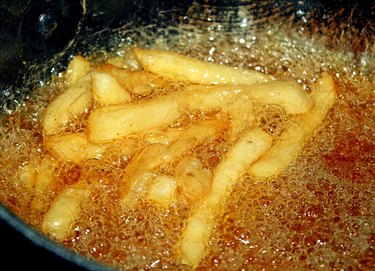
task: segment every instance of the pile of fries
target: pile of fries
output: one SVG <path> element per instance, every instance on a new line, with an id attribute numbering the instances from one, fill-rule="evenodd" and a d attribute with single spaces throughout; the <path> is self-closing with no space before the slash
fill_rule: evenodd
<path id="1" fill-rule="evenodd" d="M 94 66 L 85 58 L 77 56 L 72 59 L 65 74 L 67 88 L 49 104 L 43 119 L 44 147 L 49 155 L 42 159 L 35 173 L 26 168 L 22 173 L 25 179 L 33 179 L 35 195 L 32 202 L 32 209 L 42 209 L 44 204 L 40 197 L 53 179 L 53 171 L 61 162 L 79 165 L 90 159 L 99 159 L 117 142 L 123 142 L 123 153 L 129 157 L 129 162 L 124 171 L 124 189 L 120 201 L 123 208 L 134 208 L 139 197 L 144 197 L 166 209 L 179 199 L 179 190 L 195 204 L 176 248 L 180 262 L 195 267 L 207 253 L 209 240 L 215 223 L 222 213 L 231 190 L 245 173 L 250 174 L 257 180 L 265 180 L 278 174 L 294 160 L 303 147 L 305 141 L 314 134 L 323 123 L 327 113 L 335 101 L 335 85 L 332 77 L 327 73 L 323 73 L 309 95 L 295 80 L 280 80 L 260 72 L 205 62 L 173 52 L 135 48 L 134 53 L 140 69 L 135 70 L 106 63 Z M 79 180 L 59 193 L 44 215 L 42 226 L 44 231 L 61 241 L 72 235 L 74 222 L 79 218 L 81 202 L 88 197 L 94 186 Z M 210 139 L 223 138 L 229 142 L 231 147 L 213 172 L 203 166 L 198 158 L 185 156 L 192 149 Z M 260 127 L 255 120 L 254 108 L 276 104 L 288 115 L 288 121 L 280 135 L 276 137 Z M 87 124 L 83 132 L 68 132 L 68 124 L 84 116 L 88 116 Z M 183 84 L 184 88 L 178 91 L 149 96 L 170 82 Z M 162 175 L 155 173 L 163 166 L 174 162 L 176 175 Z M 185 115 L 194 116 L 208 116 L 204 118 L 190 118 L 189 125 L 176 125 Z M 130 138 L 138 137 L 145 142 L 143 149 L 136 148 Z M 141 100 L 133 97 L 147 97 Z"/>

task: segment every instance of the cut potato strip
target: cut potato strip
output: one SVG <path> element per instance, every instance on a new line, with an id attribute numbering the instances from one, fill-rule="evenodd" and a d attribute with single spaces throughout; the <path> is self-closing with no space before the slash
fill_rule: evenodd
<path id="1" fill-rule="evenodd" d="M 250 99 L 254 100 L 255 104 L 262 105 L 273 104 L 281 106 L 287 114 L 299 114 L 308 112 L 313 107 L 313 101 L 308 93 L 304 91 L 301 85 L 291 80 L 274 80 L 267 83 L 263 83 L 248 85 L 238 85 L 234 86 L 230 85 L 215 86 L 193 85 L 186 87 L 187 92 L 190 92 L 197 96 L 196 100 L 196 104 L 206 104 L 213 103 L 220 106 L 225 99 L 242 96 L 244 95 Z M 208 93 L 212 93 L 209 97 Z"/>
<path id="2" fill-rule="evenodd" d="M 132 208 L 136 202 L 136 199 L 142 197 L 149 183 L 153 178 L 152 172 L 163 164 L 166 165 L 170 163 L 208 138 L 212 138 L 217 136 L 224 126 L 223 122 L 218 120 L 212 121 L 203 121 L 193 125 L 186 129 L 181 129 L 179 139 L 169 145 L 156 144 L 148 145 L 133 159 L 126 169 L 125 180 L 127 184 L 124 190 L 122 205 Z"/>
<path id="3" fill-rule="evenodd" d="M 285 109 L 286 113 L 294 114 L 307 112 L 311 107 L 313 103 L 308 94 L 304 91 L 300 85 L 292 81 L 272 81 L 268 83 L 256 84 L 249 86 L 243 85 L 239 87 L 233 86 L 217 86 L 213 87 L 201 86 L 190 86 L 184 93 L 176 93 L 145 101 L 119 106 L 111 106 L 99 108 L 92 112 L 89 118 L 88 127 L 88 135 L 91 141 L 96 142 L 103 142 L 127 136 L 127 135 L 145 130 L 150 129 L 169 124 L 178 118 L 182 114 L 182 110 L 187 110 L 193 113 L 197 111 L 202 112 L 210 112 L 230 109 L 229 113 L 234 120 L 239 120 L 233 122 L 234 128 L 237 132 L 243 130 L 244 121 L 249 122 L 244 126 L 251 126 L 253 117 L 252 111 L 254 98 L 260 105 L 269 104 L 276 104 L 281 106 Z"/>
<path id="4" fill-rule="evenodd" d="M 102 142 L 111 141 L 115 139 L 125 137 L 130 134 L 153 128 L 165 126 L 171 123 L 181 115 L 179 108 L 178 96 L 173 95 L 169 95 L 149 100 L 123 105 L 101 107 L 93 111 L 90 115 L 88 121 L 87 130 L 89 139 L 93 142 Z"/>
<path id="5" fill-rule="evenodd" d="M 199 159 L 192 157 L 188 156 L 180 160 L 176 166 L 175 171 L 175 175 L 182 193 L 187 199 L 191 200 L 194 204 L 202 199 L 207 196 L 211 189 L 212 177 L 210 170 L 204 168 Z"/>
<path id="6" fill-rule="evenodd" d="M 145 148 L 136 159 L 135 163 L 130 166 L 126 173 L 125 179 L 128 183 L 128 188 L 124 190 L 123 199 L 121 203 L 124 207 L 133 208 L 137 202 L 137 199 L 142 198 L 148 189 L 150 182 L 154 180 L 155 174 L 152 172 L 163 165 L 167 165 L 172 161 L 176 159 L 184 153 L 194 147 L 197 142 L 197 137 L 186 137 L 175 142 L 168 147 L 163 145 L 151 145 Z"/>
<path id="7" fill-rule="evenodd" d="M 88 75 L 82 79 L 74 85 L 70 87 L 65 91 L 54 99 L 48 106 L 45 112 L 44 117 L 42 121 L 42 127 L 45 135 L 51 135 L 56 134 L 63 131 L 67 123 L 71 120 L 78 117 L 87 111 L 88 111 L 92 103 L 91 88 L 91 80 Z"/>
<path id="8" fill-rule="evenodd" d="M 122 138 L 131 134 L 169 125 L 179 118 L 182 114 L 183 109 L 181 106 L 182 100 L 186 100 L 182 106 L 188 107 L 191 110 L 199 110 L 203 108 L 208 111 L 218 109 L 213 107 L 207 109 L 207 106 L 215 106 L 215 104 L 207 102 L 206 105 L 199 104 L 186 97 L 186 95 L 172 94 L 150 100 L 146 100 L 142 102 L 138 102 L 120 106 L 108 106 L 99 108 L 93 111 L 89 117 L 87 131 L 89 139 L 93 142 L 102 142 L 111 141 L 118 138 Z M 188 96 L 195 96 L 191 92 Z M 212 93 L 206 93 L 211 97 Z M 204 98 L 208 101 L 207 97 Z"/>
<path id="9" fill-rule="evenodd" d="M 250 172 L 257 178 L 267 178 L 275 175 L 279 173 L 289 165 L 296 157 L 302 148 L 308 137 L 313 135 L 316 130 L 321 126 L 329 110 L 334 105 L 336 93 L 334 79 L 327 73 L 323 73 L 312 96 L 315 105 L 311 111 L 305 115 L 295 118 L 279 137 L 275 144 L 266 155 L 265 155 L 250 168 Z"/>
<path id="10" fill-rule="evenodd" d="M 68 87 L 75 85 L 78 82 L 83 78 L 89 73 L 91 69 L 90 64 L 88 60 L 81 56 L 77 55 L 69 62 L 66 72 L 66 82 Z"/>
<path id="11" fill-rule="evenodd" d="M 31 192 L 35 184 L 35 178 L 38 166 L 36 163 L 37 162 L 30 161 L 29 163 L 22 167 L 20 172 L 19 174 L 19 178 L 16 179 L 17 185 L 21 187 L 27 191 Z"/>
<path id="12" fill-rule="evenodd" d="M 213 179 L 211 192 L 203 202 L 195 211 L 188 220 L 179 245 L 179 250 L 182 263 L 186 264 L 193 267 L 197 266 L 207 251 L 212 229 L 215 223 L 215 219 L 224 208 L 225 203 L 230 193 L 232 188 L 246 171 L 250 164 L 257 160 L 271 145 L 272 141 L 272 137 L 259 128 L 255 128 L 246 132 L 236 143 L 232 148 L 223 162 L 219 166 Z"/>
<path id="13" fill-rule="evenodd" d="M 99 69 L 92 72 L 92 91 L 94 100 L 100 105 L 108 105 L 126 103 L 131 100 L 131 96 L 129 92 L 124 88 L 120 84 L 114 77 L 107 73 L 103 72 Z"/>
<path id="14" fill-rule="evenodd" d="M 142 137 L 144 141 L 149 143 L 150 144 L 160 144 L 167 145 L 176 140 L 180 135 L 181 134 L 180 129 L 170 128 L 168 129 L 158 129 L 147 131 L 142 135 Z"/>
<path id="15" fill-rule="evenodd" d="M 83 162 L 88 159 L 96 158 L 100 158 L 105 150 L 109 147 L 114 145 L 111 143 L 107 143 L 97 144 L 89 142 L 87 138 L 84 134 L 78 133 L 68 133 L 70 134 L 65 134 L 50 136 L 45 138 L 44 144 L 44 148 L 49 152 L 57 159 L 66 162 L 71 162 L 75 164 L 79 164 Z"/>
<path id="16" fill-rule="evenodd" d="M 168 145 L 154 144 L 147 147 L 140 154 L 127 168 L 127 174 L 134 174 L 136 170 L 147 171 L 152 170 L 162 164 L 162 163 L 167 164 L 185 152 L 191 149 L 197 144 L 201 143 L 208 138 L 215 138 L 224 128 L 224 123 L 220 120 L 209 120 L 207 121 L 202 121 L 192 125 L 186 129 L 170 129 L 173 134 L 178 130 L 179 134 L 178 139 Z M 151 151 L 147 150 L 151 148 Z"/>
<path id="17" fill-rule="evenodd" d="M 20 193 L 18 200 L 22 205 L 26 205 L 30 203 L 31 198 L 35 184 L 37 172 L 39 165 L 39 159 L 35 160 L 33 160 L 29 161 L 26 165 L 22 166 L 18 175 L 18 178 L 15 178 L 14 183 L 14 185 L 19 189 Z"/>
<path id="18" fill-rule="evenodd" d="M 153 144 L 145 147 L 139 154 L 135 156 L 126 169 L 125 177 L 124 178 L 125 182 L 125 186 L 121 196 L 121 205 L 125 208 L 129 208 L 133 209 L 137 202 L 137 199 L 144 197 L 147 191 L 147 189 L 152 179 L 156 177 L 156 176 L 152 171 L 163 163 L 164 159 L 164 155 L 167 150 L 167 146 L 159 144 Z"/>
<path id="19" fill-rule="evenodd" d="M 147 196 L 150 200 L 155 202 L 157 203 L 164 208 L 167 208 L 175 202 L 177 197 L 176 194 L 177 186 L 177 182 L 173 177 L 165 175 L 160 175 L 162 176 L 157 176 L 153 181 L 150 187 L 147 192 Z"/>
<path id="20" fill-rule="evenodd" d="M 90 186 L 83 182 L 79 182 L 66 188 L 57 196 L 44 216 L 41 227 L 44 232 L 50 235 L 56 239 L 62 241 L 72 235 L 74 228 L 74 224 L 80 214 L 80 205 L 90 194 Z"/>
<path id="21" fill-rule="evenodd" d="M 136 71 L 132 71 L 125 69 L 117 67 L 113 65 L 107 63 L 102 65 L 101 68 L 102 71 L 107 73 L 114 77 L 126 90 L 133 94 L 141 96 L 145 96 L 150 94 L 156 89 L 161 89 L 167 85 L 167 81 L 162 78 L 161 77 L 151 73 L 144 70 Z"/>
<path id="22" fill-rule="evenodd" d="M 121 56 L 117 55 L 111 56 L 107 59 L 107 63 L 114 65 L 118 67 L 133 71 L 137 70 L 141 70 L 142 68 L 140 64 L 136 58 L 133 48 L 122 48 L 121 50 L 122 54 Z"/>
<path id="23" fill-rule="evenodd" d="M 35 210 L 40 211 L 44 210 L 46 206 L 48 198 L 46 195 L 50 195 L 52 190 L 52 186 L 54 179 L 54 170 L 58 167 L 59 163 L 50 156 L 45 156 L 41 161 L 35 179 L 34 193 L 34 197 L 31 203 L 31 207 Z"/>
<path id="24" fill-rule="evenodd" d="M 267 82 L 273 79 L 270 76 L 254 70 L 242 69 L 218 64 L 210 63 L 196 59 L 170 51 L 152 50 L 146 50 L 135 48 L 135 54 L 144 69 L 153 73 L 171 80 L 180 81 L 189 83 L 208 84 L 251 84 L 259 82 Z"/>
<path id="25" fill-rule="evenodd" d="M 130 134 L 172 123 L 175 120 L 182 114 L 182 110 L 187 110 L 192 113 L 197 112 L 206 112 L 219 111 L 229 107 L 230 104 L 232 119 L 239 119 L 241 123 L 234 123 L 235 129 L 241 131 L 242 122 L 248 115 L 249 127 L 252 123 L 252 99 L 255 99 L 260 105 L 269 104 L 276 104 L 281 106 L 285 109 L 287 113 L 305 113 L 310 109 L 313 103 L 308 94 L 304 91 L 300 85 L 292 81 L 272 81 L 268 83 L 256 84 L 249 86 L 243 85 L 239 87 L 235 86 L 217 86 L 213 87 L 197 86 L 188 87 L 185 92 L 172 94 L 153 99 L 121 106 L 111 106 L 99 108 L 92 112 L 89 118 L 88 125 L 88 135 L 91 141 L 96 142 L 103 142 L 126 136 Z"/>

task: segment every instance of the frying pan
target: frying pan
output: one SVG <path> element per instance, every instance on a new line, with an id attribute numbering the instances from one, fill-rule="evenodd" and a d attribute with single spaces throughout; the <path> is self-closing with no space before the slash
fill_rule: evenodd
<path id="1" fill-rule="evenodd" d="M 140 26 L 151 25 L 162 28 L 167 25 L 176 24 L 187 14 L 193 18 L 192 23 L 197 27 L 205 27 L 211 22 L 207 21 L 202 7 L 211 7 L 217 21 L 221 21 L 230 32 L 238 22 L 236 15 L 239 7 L 250 7 L 255 18 L 265 18 L 269 20 L 254 20 L 258 24 L 266 24 L 270 21 L 292 21 L 296 27 L 305 26 L 307 32 L 319 31 L 328 37 L 326 46 L 335 47 L 332 36 L 339 35 L 341 29 L 354 34 L 348 36 L 348 41 L 344 46 L 355 54 L 359 54 L 368 48 L 368 44 L 374 44 L 374 11 L 375 1 L 329 1 L 331 2 L 313 0 L 301 1 L 216 1 L 212 0 L 180 1 L 153 1 L 149 0 L 131 1 L 118 1 L 114 0 L 100 1 L 56 0 L 22 0 L 17 1 L 0 1 L 0 83 L 1 89 L 0 96 L 2 112 L 15 107 L 15 100 L 19 101 L 41 81 L 47 81 L 53 73 L 66 67 L 69 55 L 82 54 L 109 47 L 107 41 L 115 31 L 124 27 L 134 29 Z M 25 265 L 28 269 L 47 270 L 107 270 L 104 266 L 80 256 L 56 243 L 31 228 L 5 207 L 0 204 L 0 256 L 1 264 L 11 266 L 13 270 Z M 190 11 L 194 5 L 194 12 Z"/>

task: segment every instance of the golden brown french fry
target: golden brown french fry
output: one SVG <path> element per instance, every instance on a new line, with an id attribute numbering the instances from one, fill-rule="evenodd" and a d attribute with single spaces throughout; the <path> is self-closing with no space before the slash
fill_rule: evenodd
<path id="1" fill-rule="evenodd" d="M 248 69 L 243 69 L 211 63 L 189 57 L 172 51 L 152 50 L 146 50 L 138 48 L 135 48 L 134 52 L 138 60 L 146 71 L 148 71 L 171 80 L 193 83 L 204 84 L 251 84 L 259 82 L 267 82 L 273 79 L 272 77 L 257 71 Z"/>
<path id="2" fill-rule="evenodd" d="M 316 131 L 322 124 L 328 112 L 335 102 L 336 88 L 333 78 L 327 73 L 323 73 L 320 80 L 315 87 L 315 92 L 311 95 L 315 105 L 310 112 L 305 115 L 297 117 L 291 121 L 286 129 L 285 129 L 269 152 L 262 157 L 250 168 L 250 172 L 257 178 L 267 178 L 275 175 L 279 173 L 289 165 L 296 157 L 302 148 L 308 137 L 313 136 Z"/>
<path id="3" fill-rule="evenodd" d="M 88 184 L 81 182 L 79 182 L 65 188 L 55 199 L 48 210 L 44 215 L 41 227 L 43 231 L 57 240 L 62 241 L 72 235 L 74 227 L 74 223 L 80 214 L 80 205 L 90 194 L 90 188 Z"/>
<path id="4" fill-rule="evenodd" d="M 66 124 L 71 120 L 78 117 L 87 111 L 90 107 L 92 103 L 91 88 L 91 80 L 89 75 L 88 75 L 72 86 L 68 88 L 61 94 L 54 99 L 48 106 L 45 112 L 44 117 L 42 121 L 42 127 L 45 135 L 51 135 L 56 134 L 63 131 Z"/>
<path id="5" fill-rule="evenodd" d="M 249 166 L 251 164 L 264 154 L 271 145 L 272 141 L 272 137 L 259 128 L 255 128 L 246 132 L 236 143 L 229 152 L 226 158 L 219 166 L 213 178 L 211 193 L 207 197 L 198 207 L 188 220 L 180 241 L 178 249 L 180 254 L 181 262 L 190 266 L 196 267 L 204 256 L 208 248 L 208 244 L 211 234 L 212 229 L 215 223 L 215 219 L 224 208 L 226 200 L 229 195 L 232 188 L 239 180 Z"/>
<path id="6" fill-rule="evenodd" d="M 69 63 L 66 72 L 66 83 L 68 87 L 72 86 L 82 79 L 84 77 L 89 73 L 91 69 L 89 61 L 83 57 L 79 55 L 73 57 L 73 58 Z"/>
<path id="7" fill-rule="evenodd" d="M 100 158 L 105 150 L 113 145 L 112 142 L 99 144 L 89 142 L 85 134 L 79 133 L 69 133 L 67 134 L 62 134 L 46 137 L 44 141 L 44 148 L 50 153 L 57 159 L 66 162 L 71 162 L 75 164 L 80 164 L 88 159 L 96 158 Z"/>
<path id="8" fill-rule="evenodd" d="M 193 93 L 194 95 L 196 104 L 205 105 L 211 103 L 220 106 L 224 100 L 236 98 L 243 96 L 247 97 L 255 102 L 256 104 L 261 105 L 273 104 L 281 106 L 287 114 L 297 114 L 309 112 L 313 105 L 313 101 L 308 93 L 304 91 L 301 85 L 291 80 L 274 80 L 266 83 L 260 83 L 249 85 L 225 85 L 215 86 L 193 85 L 187 87 L 186 89 L 188 93 Z M 211 93 L 210 97 L 207 93 Z"/>
<path id="9" fill-rule="evenodd" d="M 48 197 L 45 195 L 50 195 L 52 190 L 52 185 L 54 178 L 54 171 L 58 166 L 59 163 L 50 156 L 46 156 L 41 160 L 35 179 L 34 193 L 34 197 L 31 203 L 31 206 L 34 210 L 41 211 L 46 207 Z"/>
<path id="10" fill-rule="evenodd" d="M 94 100 L 100 105 L 106 105 L 126 103 L 131 101 L 131 96 L 129 92 L 111 75 L 98 69 L 92 72 L 92 91 Z"/>

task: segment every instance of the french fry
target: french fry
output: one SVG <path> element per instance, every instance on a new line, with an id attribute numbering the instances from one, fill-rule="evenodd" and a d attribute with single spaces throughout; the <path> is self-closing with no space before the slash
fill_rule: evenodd
<path id="1" fill-rule="evenodd" d="M 62 241 L 72 235 L 73 233 L 74 222 L 76 221 L 80 214 L 80 205 L 90 194 L 90 186 L 83 182 L 79 182 L 65 188 L 55 199 L 48 210 L 45 214 L 43 218 L 41 227 L 43 231 L 57 240 Z"/>
<path id="2" fill-rule="evenodd" d="M 32 158 L 26 165 L 22 166 L 18 175 L 18 178 L 15 178 L 14 184 L 19 188 L 20 194 L 18 198 L 19 203 L 23 205 L 25 205 L 29 204 L 32 197 L 36 179 L 37 172 L 39 164 L 39 159 L 33 160 Z"/>
<path id="3" fill-rule="evenodd" d="M 68 87 L 75 85 L 75 84 L 83 78 L 89 73 L 91 69 L 90 64 L 88 60 L 81 56 L 77 55 L 69 62 L 66 72 L 66 83 Z"/>
<path id="4" fill-rule="evenodd" d="M 164 155 L 167 151 L 167 146 L 159 144 L 153 144 L 145 147 L 130 163 L 126 169 L 124 178 L 125 182 L 125 186 L 121 196 L 121 207 L 133 209 L 137 202 L 137 198 L 142 198 L 146 193 L 149 185 L 153 178 L 157 177 L 152 171 L 163 163 L 164 159 Z"/>
<path id="5" fill-rule="evenodd" d="M 117 55 L 112 57 L 107 58 L 107 63 L 118 67 L 133 71 L 137 70 L 141 70 L 142 68 L 135 56 L 134 51 L 132 48 L 125 48 L 120 50 L 122 51 L 122 56 Z"/>
<path id="6" fill-rule="evenodd" d="M 107 148 L 113 145 L 112 142 L 107 143 L 97 144 L 89 142 L 85 134 L 79 133 L 70 133 L 66 134 L 62 134 L 46 137 L 44 141 L 44 147 L 52 156 L 61 161 L 66 162 L 71 162 L 78 165 L 88 159 L 96 158 L 100 158 L 104 152 Z"/>
<path id="7" fill-rule="evenodd" d="M 327 73 L 323 73 L 320 80 L 315 87 L 315 92 L 311 95 L 315 105 L 310 112 L 305 115 L 296 117 L 283 132 L 269 152 L 262 157 L 250 168 L 250 172 L 256 177 L 261 179 L 270 177 L 280 173 L 283 170 L 293 161 L 301 150 L 308 137 L 313 136 L 316 131 L 322 124 L 328 112 L 335 102 L 336 91 L 336 87 L 332 77 Z"/>
<path id="8" fill-rule="evenodd" d="M 105 64 L 101 67 L 103 71 L 108 73 L 112 76 L 128 91 L 133 94 L 141 96 L 145 96 L 150 94 L 156 89 L 160 89 L 166 86 L 167 81 L 159 76 L 143 70 L 130 71 L 130 70 L 117 67 L 109 64 Z"/>
<path id="9" fill-rule="evenodd" d="M 179 245 L 179 250 L 181 262 L 190 266 L 196 267 L 207 252 L 209 239 L 210 239 L 212 229 L 215 223 L 215 218 L 219 216 L 220 212 L 224 210 L 225 203 L 233 187 L 251 164 L 264 154 L 271 145 L 272 141 L 272 137 L 259 128 L 255 128 L 246 132 L 236 143 L 232 148 L 223 162 L 219 166 L 213 178 L 211 193 L 207 197 L 198 207 L 190 217 L 183 232 Z"/>
<path id="10" fill-rule="evenodd" d="M 88 119 L 87 132 L 89 140 L 96 143 L 111 141 L 118 138 L 122 138 L 128 135 L 150 129 L 165 126 L 171 123 L 181 115 L 179 108 L 178 96 L 173 95 L 169 95 L 149 100 L 123 105 L 117 105 L 102 107 L 92 111 Z"/>
<path id="11" fill-rule="evenodd" d="M 198 111 L 206 112 L 219 111 L 223 109 L 229 103 L 235 103 L 235 99 L 238 91 L 234 88 L 231 92 L 226 89 L 219 89 L 214 91 L 210 89 L 202 88 L 198 90 L 192 89 L 182 93 L 175 93 L 159 97 L 149 100 L 122 105 L 101 107 L 93 111 L 90 115 L 88 121 L 87 131 L 89 139 L 94 142 L 105 142 L 124 137 L 133 133 L 141 132 L 170 124 L 181 116 L 184 110 L 188 110 L 192 113 Z M 243 102 L 240 109 L 237 105 L 231 108 L 241 110 L 242 115 L 244 110 L 248 113 L 252 107 L 252 101 L 244 97 L 244 99 L 239 98 L 236 100 Z M 252 116 L 247 113 L 249 122 Z"/>
<path id="12" fill-rule="evenodd" d="M 170 129 L 157 129 L 145 131 L 145 132 L 142 136 L 143 140 L 148 143 L 151 144 L 160 144 L 167 145 L 176 140 L 180 135 L 181 134 L 180 129 L 168 128 Z"/>
<path id="13" fill-rule="evenodd" d="M 202 166 L 201 162 L 197 158 L 193 157 L 186 157 L 181 159 L 176 166 L 175 173 L 176 178 L 180 188 L 184 196 L 195 203 L 199 201 L 209 194 L 211 189 L 212 175 L 210 171 Z"/>
<path id="14" fill-rule="evenodd" d="M 216 137 L 224 127 L 224 123 L 219 120 L 213 120 L 211 121 L 204 121 L 196 123 L 185 129 L 169 129 L 165 134 L 172 133 L 173 137 L 178 133 L 178 137 L 172 142 L 166 145 L 160 144 L 152 144 L 147 146 L 131 161 L 126 170 L 126 176 L 130 179 L 134 179 L 136 175 L 145 172 L 150 172 L 161 165 L 169 163 L 181 155 L 206 139 Z"/>
<path id="15" fill-rule="evenodd" d="M 131 162 L 126 169 L 125 180 L 127 184 L 123 192 L 121 205 L 132 208 L 136 202 L 136 199 L 142 197 L 148 186 L 150 181 L 155 177 L 152 172 L 163 164 L 166 165 L 179 157 L 207 138 L 214 137 L 223 129 L 223 123 L 217 119 L 213 121 L 203 121 L 193 125 L 186 129 L 181 129 L 179 139 L 168 145 L 154 144 L 146 146 Z"/>
<path id="16" fill-rule="evenodd" d="M 46 156 L 41 160 L 38 171 L 37 171 L 35 179 L 34 194 L 34 198 L 32 199 L 31 206 L 34 210 L 41 211 L 46 207 L 48 197 L 46 196 L 51 194 L 53 181 L 54 181 L 54 170 L 58 167 L 59 163 L 50 156 Z"/>
<path id="17" fill-rule="evenodd" d="M 190 83 L 205 84 L 251 84 L 259 82 L 267 82 L 273 79 L 270 76 L 254 70 L 236 68 L 207 62 L 182 55 L 172 51 L 150 50 L 135 48 L 134 52 L 138 60 L 145 70 L 166 78 L 172 80 Z"/>
<path id="18" fill-rule="evenodd" d="M 187 92 L 195 94 L 197 104 L 205 105 L 211 103 L 216 104 L 220 106 L 224 100 L 236 98 L 244 95 L 246 97 L 253 100 L 258 105 L 274 104 L 283 107 L 287 114 L 299 114 L 308 112 L 313 107 L 313 101 L 308 93 L 297 83 L 291 80 L 275 80 L 265 83 L 258 83 L 250 85 L 228 85 L 214 86 L 192 85 L 187 87 Z M 211 92 L 211 96 L 207 95 Z"/>
<path id="19" fill-rule="evenodd" d="M 91 80 L 88 75 L 72 86 L 68 88 L 61 94 L 54 99 L 48 106 L 45 112 L 44 117 L 42 121 L 42 127 L 45 135 L 51 135 L 59 133 L 64 130 L 66 124 L 71 120 L 78 117 L 87 111 L 90 107 L 92 103 L 91 88 Z"/>
<path id="20" fill-rule="evenodd" d="M 173 177 L 165 175 L 161 175 L 163 176 L 158 176 L 153 180 L 151 185 L 147 192 L 147 196 L 150 200 L 155 202 L 157 203 L 164 208 L 167 208 L 176 201 L 177 197 L 176 193 L 177 187 L 177 182 Z"/>
<path id="21" fill-rule="evenodd" d="M 19 174 L 19 178 L 17 179 L 18 185 L 22 187 L 26 190 L 28 191 L 32 191 L 33 188 L 35 183 L 35 177 L 37 169 L 37 165 L 33 162 L 30 162 L 21 168 L 21 170 Z"/>
<path id="22" fill-rule="evenodd" d="M 250 99 L 244 95 L 241 95 L 231 100 L 233 101 L 227 103 L 223 109 L 223 112 L 229 119 L 228 140 L 232 142 L 236 141 L 246 128 L 252 127 L 255 121 L 254 104 Z"/>
<path id="23" fill-rule="evenodd" d="M 94 100 L 100 105 L 106 105 L 126 103 L 131 100 L 131 96 L 129 92 L 125 88 L 121 86 L 119 82 L 111 75 L 98 69 L 92 72 L 92 91 Z"/>

